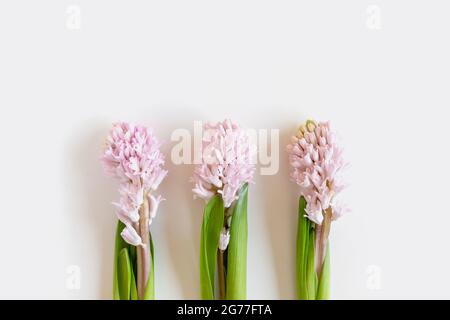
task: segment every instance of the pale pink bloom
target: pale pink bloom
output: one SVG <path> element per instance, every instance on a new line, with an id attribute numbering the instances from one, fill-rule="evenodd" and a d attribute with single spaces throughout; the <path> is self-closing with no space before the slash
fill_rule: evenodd
<path id="1" fill-rule="evenodd" d="M 102 159 L 106 172 L 116 177 L 122 182 L 127 182 L 140 183 L 145 190 L 155 190 L 166 175 L 167 171 L 162 169 L 164 162 L 164 157 L 160 151 L 160 143 L 158 140 L 148 128 L 122 122 L 114 124 L 107 138 L 106 147 Z"/>
<path id="2" fill-rule="evenodd" d="M 127 224 L 126 226 L 121 233 L 122 238 L 128 243 L 132 245 L 137 246 L 139 245 L 144 246 L 144 245 L 141 238 L 136 231 L 132 226 Z"/>
<path id="3" fill-rule="evenodd" d="M 150 194 L 148 194 L 149 204 L 149 225 L 150 225 L 153 219 L 154 218 L 155 218 L 157 210 L 159 206 L 160 202 L 166 200 L 159 195 L 156 197 Z"/>
<path id="4" fill-rule="evenodd" d="M 119 220 L 125 224 L 130 224 L 135 223 L 139 221 L 139 209 L 143 203 L 144 199 L 144 189 L 138 184 L 128 183 L 124 182 L 119 187 L 119 191 L 120 195 L 119 202 L 113 202 L 113 205 L 118 208 L 117 215 Z"/>
<path id="5" fill-rule="evenodd" d="M 289 154 L 289 161 L 292 167 L 291 176 L 292 180 L 298 184 L 300 188 L 300 194 L 305 197 L 307 203 L 306 212 L 309 219 L 319 225 L 321 225 L 323 218 L 323 212 L 331 207 L 332 209 L 332 219 L 335 220 L 343 214 L 347 210 L 336 203 L 336 198 L 340 191 L 344 188 L 344 184 L 342 180 L 342 171 L 347 165 L 342 156 L 342 149 L 337 142 L 335 133 L 331 130 L 328 122 L 315 123 L 314 121 L 307 121 L 306 125 L 302 126 L 296 136 L 291 137 L 291 143 L 286 147 Z"/>
<path id="6" fill-rule="evenodd" d="M 230 206 L 239 196 L 239 189 L 246 183 L 252 180 L 255 169 L 253 158 L 257 147 L 251 143 L 248 132 L 240 128 L 229 120 L 212 124 L 206 124 L 203 126 L 202 149 L 202 163 L 196 165 L 192 180 L 194 184 L 193 192 L 195 196 L 203 199 L 207 201 L 216 194 L 221 194 L 226 208 Z"/>
<path id="7" fill-rule="evenodd" d="M 120 182 L 119 190 L 120 196 L 119 202 L 113 203 L 117 208 L 117 215 L 120 221 L 124 223 L 126 227 L 121 234 L 125 241 L 133 245 L 142 245 L 141 239 L 134 227 L 139 221 L 139 210 L 144 201 L 144 197 L 146 194 L 149 200 L 150 217 L 149 224 L 155 216 L 159 203 L 163 200 L 160 195 L 156 197 L 150 193 L 155 191 L 168 172 L 163 169 L 164 161 L 164 157 L 160 151 L 160 143 L 150 130 L 145 127 L 122 122 L 114 124 L 106 140 L 106 146 L 101 160 L 107 173 L 117 178 Z"/>

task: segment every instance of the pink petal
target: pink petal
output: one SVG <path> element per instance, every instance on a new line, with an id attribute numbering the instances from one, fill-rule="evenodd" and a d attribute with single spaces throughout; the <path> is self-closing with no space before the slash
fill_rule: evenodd
<path id="1" fill-rule="evenodd" d="M 136 231 L 131 225 L 127 225 L 123 230 L 121 233 L 122 238 L 129 244 L 134 246 L 143 245 L 141 237 L 140 237 Z"/>

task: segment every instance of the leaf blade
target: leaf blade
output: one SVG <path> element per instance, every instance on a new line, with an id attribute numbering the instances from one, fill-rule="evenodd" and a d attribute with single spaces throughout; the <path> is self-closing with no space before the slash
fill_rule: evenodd
<path id="1" fill-rule="evenodd" d="M 130 296 L 130 300 L 138 300 L 137 285 L 135 274 L 135 273 L 132 267 L 131 272 L 131 279 Z"/>
<path id="2" fill-rule="evenodd" d="M 144 295 L 144 299 L 142 300 L 154 300 L 155 298 L 154 274 L 154 246 L 151 233 L 149 237 L 150 241 L 150 254 L 149 252 L 151 262 L 150 265 L 149 275 L 146 289 Z"/>
<path id="3" fill-rule="evenodd" d="M 117 274 L 119 295 L 121 300 L 130 300 L 131 276 L 131 265 L 129 257 L 127 248 L 123 248 L 119 253 Z"/>
<path id="4" fill-rule="evenodd" d="M 247 256 L 248 226 L 247 216 L 248 194 L 248 184 L 245 184 L 241 190 L 239 198 L 236 203 L 232 214 L 230 230 L 230 239 L 227 250 L 227 259 L 226 300 L 246 300 L 246 294 Z"/>
<path id="5" fill-rule="evenodd" d="M 307 218 L 305 209 L 307 204 L 305 199 L 302 195 L 299 199 L 298 215 L 297 246 L 296 264 L 297 272 L 297 289 L 298 299 L 303 300 L 308 300 L 308 292 L 306 284 L 307 264 L 308 260 L 309 238 L 310 222 Z"/>
<path id="6" fill-rule="evenodd" d="M 121 235 L 120 235 L 125 225 L 119 220 L 117 224 L 115 238 L 114 258 L 113 267 L 113 299 L 116 300 L 120 300 L 120 296 L 119 292 L 117 274 L 118 262 L 118 258 L 120 251 L 124 248 L 128 248 L 129 246 L 123 239 Z"/>
<path id="7" fill-rule="evenodd" d="M 330 261 L 330 253 L 329 244 L 328 242 L 326 249 L 326 251 L 323 265 L 321 273 L 319 280 L 317 295 L 317 300 L 328 300 L 330 297 L 330 268 L 331 270 Z"/>
<path id="8" fill-rule="evenodd" d="M 210 199 L 206 206 L 205 206 L 201 231 L 200 256 L 200 275 L 201 297 L 205 300 L 211 300 L 215 298 L 214 289 L 214 285 L 216 264 L 216 258 L 221 230 L 223 226 L 224 216 L 224 205 L 222 199 L 218 194 Z"/>
<path id="9" fill-rule="evenodd" d="M 308 252 L 306 267 L 306 282 L 305 284 L 307 292 L 307 300 L 315 300 L 316 296 L 317 286 L 317 275 L 315 269 L 315 233 L 313 228 L 309 229 Z"/>

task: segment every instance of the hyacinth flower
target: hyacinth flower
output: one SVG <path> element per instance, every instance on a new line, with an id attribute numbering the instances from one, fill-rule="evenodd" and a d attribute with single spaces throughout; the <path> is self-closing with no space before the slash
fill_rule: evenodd
<path id="1" fill-rule="evenodd" d="M 299 206 L 297 244 L 297 282 L 298 298 L 308 300 L 322 300 L 329 299 L 330 288 L 330 260 L 329 237 L 331 222 L 337 219 L 344 214 L 345 209 L 338 201 L 338 195 L 343 188 L 342 173 L 346 166 L 342 154 L 342 149 L 337 142 L 335 133 L 331 129 L 328 122 L 318 122 L 308 120 L 298 131 L 296 135 L 292 137 L 291 142 L 287 147 L 290 164 L 292 168 L 291 175 L 292 180 L 298 184 L 300 193 Z"/>
<path id="2" fill-rule="evenodd" d="M 150 226 L 156 214 L 159 204 L 164 199 L 155 193 L 159 185 L 168 172 L 163 169 L 164 157 L 160 151 L 160 144 L 158 140 L 148 128 L 122 122 L 114 124 L 106 140 L 106 145 L 101 159 L 106 173 L 119 180 L 119 201 L 114 203 L 118 220 L 115 242 L 113 290 L 113 299 L 118 300 L 147 300 L 154 299 L 154 256 L 153 243 L 150 231 Z"/>
<path id="3" fill-rule="evenodd" d="M 247 245 L 247 211 L 248 183 L 252 180 L 255 168 L 253 158 L 257 147 L 251 143 L 248 133 L 229 120 L 213 124 L 207 124 L 203 125 L 202 148 L 202 162 L 195 167 L 192 181 L 194 185 L 194 197 L 206 200 L 201 231 L 200 258 L 200 269 L 201 295 L 202 299 L 246 299 Z M 216 275 L 218 279 L 218 291 L 215 287 Z"/>

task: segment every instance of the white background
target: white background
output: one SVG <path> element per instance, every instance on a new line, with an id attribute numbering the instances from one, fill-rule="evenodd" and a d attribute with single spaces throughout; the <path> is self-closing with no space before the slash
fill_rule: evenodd
<path id="1" fill-rule="evenodd" d="M 317 1 L 21 1 L 2 1 L 0 7 L 0 134 L 2 154 L 0 162 L 1 221 L 0 298 L 111 299 L 113 238 L 116 220 L 110 203 L 118 198 L 116 182 L 105 176 L 98 160 L 104 138 L 113 120 L 135 121 L 152 127 L 165 144 L 162 150 L 170 156 L 170 135 L 176 127 L 192 130 L 193 120 L 222 120 L 228 116 L 247 128 L 280 130 L 280 170 L 276 176 L 256 176 L 249 194 L 248 299 L 295 299 L 294 255 L 297 214 L 297 187 L 289 181 L 285 146 L 298 125 L 309 117 L 331 121 L 344 140 L 347 158 L 352 164 L 347 176 L 351 186 L 344 197 L 353 211 L 332 225 L 332 299 L 450 298 L 449 217 L 448 201 L 450 176 L 448 139 L 450 6 L 448 1 L 365 0 Z M 193 168 L 189 165 L 175 166 L 168 158 L 169 175 L 159 190 L 166 199 L 152 227 L 156 248 L 156 295 L 158 299 L 199 299 L 198 250 L 203 202 L 192 198 L 190 176 Z M 81 281 L 79 290 L 67 286 L 72 265 L 79 266 Z M 72 4 L 82 12 L 74 19 Z"/>

